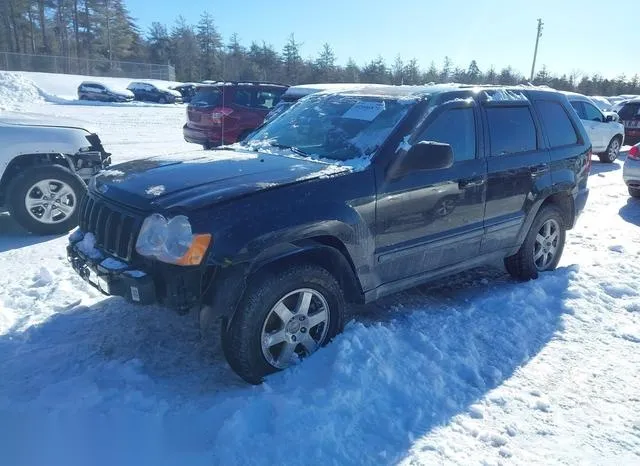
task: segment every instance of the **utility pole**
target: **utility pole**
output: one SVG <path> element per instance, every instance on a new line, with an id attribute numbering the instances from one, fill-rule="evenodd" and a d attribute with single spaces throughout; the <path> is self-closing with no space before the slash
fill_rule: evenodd
<path id="1" fill-rule="evenodd" d="M 539 40 L 542 34 L 543 24 L 542 19 L 538 18 L 537 23 L 538 21 L 536 40 L 534 53 L 532 66 L 531 71 L 530 82 L 532 83 L 534 79 L 535 66 L 536 62 L 537 54 L 538 50 Z"/>

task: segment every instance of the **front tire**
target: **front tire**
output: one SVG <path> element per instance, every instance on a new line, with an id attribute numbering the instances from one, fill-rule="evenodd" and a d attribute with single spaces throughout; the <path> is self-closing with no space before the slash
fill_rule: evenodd
<path id="1" fill-rule="evenodd" d="M 506 258 L 504 262 L 506 270 L 515 278 L 521 280 L 537 279 L 539 272 L 554 270 L 560 260 L 564 247 L 566 235 L 566 229 L 563 218 L 559 210 L 554 205 L 546 205 L 539 211 L 519 251 L 514 255 Z"/>
<path id="2" fill-rule="evenodd" d="M 252 384 L 260 384 L 265 376 L 286 368 L 325 345 L 343 328 L 344 304 L 343 292 L 337 281 L 326 269 L 310 264 L 291 267 L 278 273 L 268 273 L 251 280 L 243 298 L 230 324 L 222 327 L 222 348 L 229 365 L 241 378 Z"/>
<path id="3" fill-rule="evenodd" d="M 46 165 L 29 168 L 22 172 L 11 182 L 8 188 L 8 204 L 11 215 L 22 227 L 33 233 L 41 235 L 52 235 L 65 233 L 78 225 L 80 203 L 86 192 L 86 187 L 83 181 L 75 174 L 62 166 L 52 165 Z"/>
<path id="4" fill-rule="evenodd" d="M 602 163 L 612 163 L 618 158 L 621 146 L 621 140 L 619 136 L 613 137 L 608 146 L 606 152 L 599 155 L 599 158 Z"/>

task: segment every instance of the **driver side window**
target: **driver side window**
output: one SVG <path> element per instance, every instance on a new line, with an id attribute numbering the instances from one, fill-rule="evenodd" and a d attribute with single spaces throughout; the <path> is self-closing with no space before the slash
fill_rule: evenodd
<path id="1" fill-rule="evenodd" d="M 584 102 L 583 103 L 584 107 L 586 116 L 586 120 L 599 122 L 603 122 L 604 118 L 602 114 L 594 105 Z"/>
<path id="2" fill-rule="evenodd" d="M 415 141 L 434 141 L 451 145 L 453 151 L 454 163 L 469 160 L 473 160 L 476 156 L 476 141 L 475 120 L 473 108 L 457 108 L 444 111 L 433 120 L 426 129 L 421 132 Z"/>

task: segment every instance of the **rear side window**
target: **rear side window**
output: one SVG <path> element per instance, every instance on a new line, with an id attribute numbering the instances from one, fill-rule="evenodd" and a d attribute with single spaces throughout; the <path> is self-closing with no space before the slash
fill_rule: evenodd
<path id="1" fill-rule="evenodd" d="M 640 119 L 640 102 L 636 102 L 632 103 L 628 103 L 624 105 L 618 113 L 622 120 L 629 120 Z"/>
<path id="2" fill-rule="evenodd" d="M 256 107 L 269 110 L 273 108 L 278 101 L 278 94 L 272 91 L 258 91 L 256 94 L 256 101 L 254 105 Z"/>
<path id="3" fill-rule="evenodd" d="M 583 102 L 586 117 L 585 120 L 600 122 L 603 122 L 604 120 L 602 113 L 593 105 L 586 102 Z"/>
<path id="4" fill-rule="evenodd" d="M 221 91 L 216 88 L 201 88 L 197 89 L 196 93 L 192 99 L 191 105 L 198 106 L 214 106 L 218 105 L 221 99 Z"/>
<path id="5" fill-rule="evenodd" d="M 234 100 L 234 104 L 246 107 L 250 107 L 251 105 L 252 92 L 250 90 L 238 88 L 235 92 Z"/>
<path id="6" fill-rule="evenodd" d="M 570 103 L 575 110 L 581 120 L 587 120 L 586 115 L 584 107 L 581 101 L 571 101 Z"/>
<path id="7" fill-rule="evenodd" d="M 536 128 L 529 108 L 524 106 L 518 106 L 516 107 L 490 107 L 486 109 L 487 115 L 492 156 L 499 156 L 537 150 Z"/>
<path id="8" fill-rule="evenodd" d="M 472 108 L 460 108 L 447 110 L 438 115 L 420 135 L 416 140 L 419 141 L 432 141 L 450 144 L 452 148 L 455 162 L 475 159 L 476 153 L 476 138 L 474 113 Z"/>
<path id="9" fill-rule="evenodd" d="M 551 101 L 538 101 L 534 104 L 542 121 L 550 143 L 551 148 L 577 144 L 579 139 L 574 127 L 565 110 L 560 103 Z"/>

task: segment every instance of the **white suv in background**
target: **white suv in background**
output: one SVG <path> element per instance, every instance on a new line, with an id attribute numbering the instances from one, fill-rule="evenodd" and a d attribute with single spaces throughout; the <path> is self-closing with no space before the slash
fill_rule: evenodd
<path id="1" fill-rule="evenodd" d="M 601 162 L 606 163 L 613 163 L 617 158 L 624 141 L 624 126 L 620 123 L 616 121 L 612 115 L 604 115 L 591 99 L 581 94 L 566 92 L 567 97 L 573 107 L 576 111 L 584 126 L 588 134 L 592 144 L 592 151 L 597 154 Z"/>
<path id="2" fill-rule="evenodd" d="M 40 115 L 17 114 L 0 111 L 0 211 L 8 210 L 16 222 L 32 233 L 47 235 L 66 233 L 78 224 L 79 204 L 86 190 L 85 183 L 89 178 L 110 164 L 110 155 L 104 149 L 99 137 L 93 130 L 86 129 L 86 123 L 58 118 L 50 118 Z"/>

